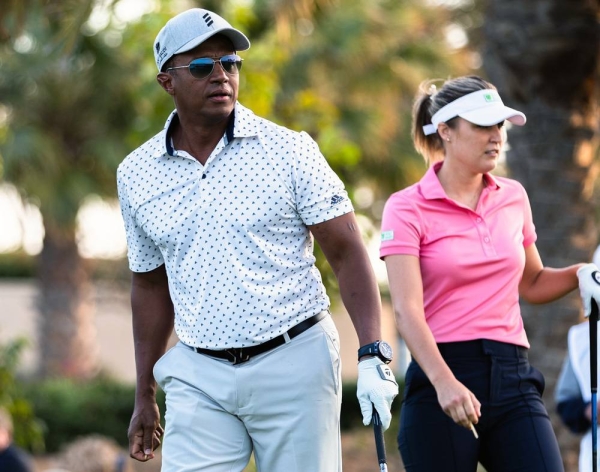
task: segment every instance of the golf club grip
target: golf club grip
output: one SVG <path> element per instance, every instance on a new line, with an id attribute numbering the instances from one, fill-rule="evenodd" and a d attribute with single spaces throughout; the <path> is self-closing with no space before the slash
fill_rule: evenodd
<path id="1" fill-rule="evenodd" d="M 377 410 L 373 406 L 373 412 L 372 417 L 374 432 L 375 442 L 378 460 L 380 465 L 382 464 L 386 464 L 387 460 L 383 433 L 382 423 Z"/>

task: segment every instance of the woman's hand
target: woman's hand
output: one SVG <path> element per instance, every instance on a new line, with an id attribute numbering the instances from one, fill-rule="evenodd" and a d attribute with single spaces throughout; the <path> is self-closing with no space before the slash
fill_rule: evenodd
<path id="1" fill-rule="evenodd" d="M 474 394 L 455 378 L 443 380 L 443 382 L 436 385 L 436 390 L 439 403 L 445 413 L 452 418 L 454 422 L 468 429 L 471 429 L 472 424 L 477 424 L 481 415 L 481 404 L 477 399 Z"/>

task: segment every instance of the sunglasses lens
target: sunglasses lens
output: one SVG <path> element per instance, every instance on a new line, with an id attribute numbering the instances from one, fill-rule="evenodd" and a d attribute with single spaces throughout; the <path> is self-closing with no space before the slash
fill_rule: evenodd
<path id="1" fill-rule="evenodd" d="M 210 75 L 212 71 L 214 66 L 214 62 L 210 59 L 204 58 L 200 58 L 194 60 L 190 62 L 189 67 L 190 73 L 196 78 L 201 79 L 206 77 Z"/>
<path id="2" fill-rule="evenodd" d="M 236 55 L 229 55 L 227 56 L 223 56 L 220 60 L 223 68 L 227 73 L 232 74 L 237 74 L 241 70 L 242 62 L 240 57 Z"/>

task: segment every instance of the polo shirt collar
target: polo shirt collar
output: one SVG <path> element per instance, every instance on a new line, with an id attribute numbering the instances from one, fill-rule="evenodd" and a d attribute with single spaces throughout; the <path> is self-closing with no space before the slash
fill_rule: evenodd
<path id="1" fill-rule="evenodd" d="M 235 107 L 227 127 L 225 135 L 226 141 L 229 142 L 236 138 L 258 136 L 258 119 L 252 111 L 242 105 L 237 101 Z M 171 142 L 171 134 L 172 128 L 178 121 L 178 116 L 176 108 L 170 114 L 166 121 L 163 129 L 158 136 L 159 142 L 163 145 L 152 156 L 156 158 L 167 155 L 172 156 L 174 152 Z"/>
<path id="2" fill-rule="evenodd" d="M 419 183 L 419 184 L 423 197 L 428 200 L 441 199 L 448 198 L 437 176 L 437 173 L 443 164 L 443 160 L 442 162 L 437 162 L 429 168 Z M 489 190 L 496 190 L 501 188 L 499 182 L 491 174 L 487 173 L 483 175 L 487 183 L 486 188 Z"/>

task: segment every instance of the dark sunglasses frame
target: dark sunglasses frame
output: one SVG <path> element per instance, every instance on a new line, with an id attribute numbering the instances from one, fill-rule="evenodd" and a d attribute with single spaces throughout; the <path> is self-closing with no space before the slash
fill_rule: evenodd
<path id="1" fill-rule="evenodd" d="M 239 56 L 235 54 L 229 54 L 216 59 L 206 57 L 193 59 L 188 65 L 171 67 L 166 69 L 167 70 L 187 68 L 190 72 L 192 76 L 198 79 L 203 79 L 209 77 L 213 72 L 215 64 L 219 63 L 224 71 L 230 75 L 237 75 L 241 69 L 243 59 Z"/>

